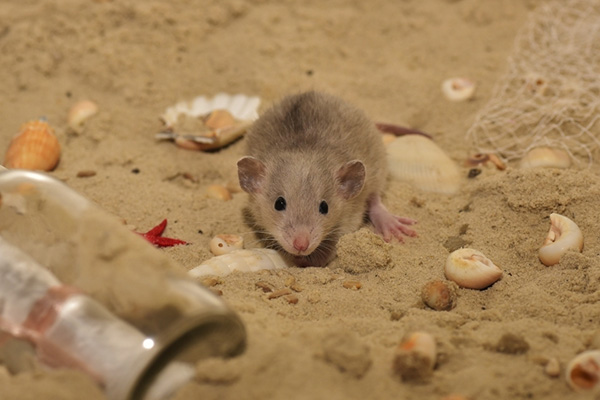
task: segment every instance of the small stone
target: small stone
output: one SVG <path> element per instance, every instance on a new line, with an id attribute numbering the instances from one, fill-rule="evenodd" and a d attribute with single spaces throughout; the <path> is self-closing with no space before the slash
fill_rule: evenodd
<path id="1" fill-rule="evenodd" d="M 335 331 L 328 334 L 322 342 L 324 359 L 328 362 L 333 365 L 341 372 L 346 373 L 358 379 L 362 377 L 368 370 L 372 363 L 369 349 L 353 332 L 345 331 Z"/>
<path id="2" fill-rule="evenodd" d="M 549 376 L 555 378 L 560 376 L 560 374 L 561 370 L 559 361 L 555 358 L 550 358 L 552 359 L 549 359 L 544 368 L 544 372 Z"/>
<path id="3" fill-rule="evenodd" d="M 92 177 L 96 175 L 97 173 L 96 171 L 92 170 L 81 170 L 83 171 L 79 171 L 76 176 L 79 178 L 83 178 Z"/>
<path id="4" fill-rule="evenodd" d="M 508 354 L 524 354 L 529 350 L 530 346 L 525 339 L 521 336 L 516 334 L 510 333 L 504 333 L 494 348 L 497 352 Z"/>
<path id="5" fill-rule="evenodd" d="M 267 297 L 269 300 L 278 298 L 284 296 L 292 294 L 291 290 L 287 288 L 283 288 L 285 289 L 280 289 L 273 292 L 268 295 Z"/>
<path id="6" fill-rule="evenodd" d="M 255 287 L 260 289 L 265 293 L 269 293 L 273 292 L 274 288 L 267 282 L 263 281 L 259 281 L 255 283 Z"/>
<path id="7" fill-rule="evenodd" d="M 296 304 L 299 302 L 299 298 L 297 296 L 293 294 L 288 294 L 290 295 L 285 295 L 284 298 L 289 304 Z"/>
<path id="8" fill-rule="evenodd" d="M 215 277 L 207 277 L 201 280 L 201 284 L 207 287 L 213 287 L 221 283 L 220 279 L 219 279 Z"/>
<path id="9" fill-rule="evenodd" d="M 425 284 L 422 289 L 421 294 L 422 301 L 429 307 L 437 311 L 448 311 L 452 309 L 456 306 L 456 290 L 457 286 L 455 283 L 447 281 L 435 280 L 437 281 L 431 281 Z"/>
<path id="10" fill-rule="evenodd" d="M 346 281 L 342 284 L 344 288 L 354 290 L 359 290 L 362 286 L 361 282 L 357 281 Z"/>

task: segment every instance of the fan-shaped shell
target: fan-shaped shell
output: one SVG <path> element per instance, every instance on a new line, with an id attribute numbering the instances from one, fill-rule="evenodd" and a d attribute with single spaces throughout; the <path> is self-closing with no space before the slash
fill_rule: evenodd
<path id="1" fill-rule="evenodd" d="M 188 102 L 180 102 L 173 106 L 168 108 L 161 117 L 165 125 L 166 130 L 157 134 L 155 138 L 174 140 L 179 147 L 194 150 L 211 150 L 220 148 L 232 142 L 243 135 L 254 120 L 258 118 L 258 108 L 260 104 L 260 98 L 255 96 L 248 96 L 241 94 L 232 95 L 220 93 L 212 98 L 200 96 Z M 185 116 L 202 122 L 197 132 L 180 132 L 181 128 L 177 124 L 180 116 Z"/>
<path id="2" fill-rule="evenodd" d="M 396 179 L 409 182 L 421 190 L 447 194 L 457 193 L 461 183 L 460 171 L 454 161 L 436 144 L 431 140 L 420 135 L 407 135 L 398 138 L 387 146 L 388 158 L 390 173 Z"/>
<path id="3" fill-rule="evenodd" d="M 4 166 L 11 169 L 21 169 L 50 171 L 54 169 L 58 163 L 60 156 L 60 144 L 52 129 L 46 121 L 42 120 L 28 122 L 22 125 L 20 132 L 12 140 L 5 155 Z"/>
<path id="4" fill-rule="evenodd" d="M 200 117 L 205 116 L 216 110 L 226 110 L 233 115 L 234 118 L 241 121 L 255 121 L 258 117 L 258 108 L 261 101 L 259 97 L 255 96 L 249 96 L 242 94 L 238 94 L 232 95 L 224 93 L 220 93 L 211 98 L 204 96 L 199 96 L 187 102 L 180 102 L 171 107 L 169 107 L 161 117 L 167 127 L 171 127 L 175 125 L 180 115 L 186 115 L 192 117 Z"/>

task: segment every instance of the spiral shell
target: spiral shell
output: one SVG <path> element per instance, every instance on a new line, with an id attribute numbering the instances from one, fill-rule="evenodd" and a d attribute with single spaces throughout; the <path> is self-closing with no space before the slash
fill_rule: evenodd
<path id="1" fill-rule="evenodd" d="M 4 162 L 4 166 L 11 169 L 21 169 L 51 171 L 56 167 L 60 158 L 60 144 L 52 129 L 46 121 L 42 120 L 28 122 L 22 125 L 20 133 L 13 138 L 7 150 Z"/>

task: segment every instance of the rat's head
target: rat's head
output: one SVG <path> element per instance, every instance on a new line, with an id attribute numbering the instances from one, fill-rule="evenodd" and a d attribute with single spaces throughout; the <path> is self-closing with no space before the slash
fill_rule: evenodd
<path id="1" fill-rule="evenodd" d="M 284 156 L 271 160 L 267 163 L 250 156 L 244 157 L 237 162 L 241 188 L 250 194 L 252 199 L 251 211 L 257 223 L 271 235 L 285 251 L 294 256 L 306 256 L 321 251 L 332 252 L 341 233 L 342 223 L 348 210 L 346 205 L 360 193 L 364 185 L 366 172 L 364 164 L 358 160 L 348 162 L 331 169 L 322 167 L 326 162 L 305 157 L 300 158 Z"/>

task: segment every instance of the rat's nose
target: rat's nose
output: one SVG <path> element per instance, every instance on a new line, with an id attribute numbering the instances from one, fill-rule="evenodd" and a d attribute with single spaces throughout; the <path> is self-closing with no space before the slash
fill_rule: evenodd
<path id="1" fill-rule="evenodd" d="M 309 239 L 308 235 L 300 235 L 296 237 L 295 237 L 293 242 L 293 246 L 296 251 L 301 252 L 306 251 L 309 246 Z"/>

